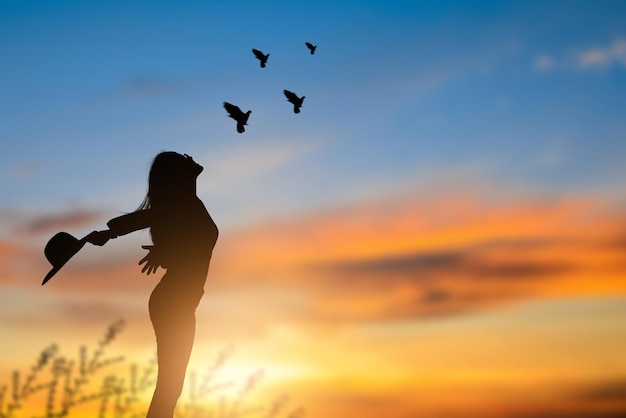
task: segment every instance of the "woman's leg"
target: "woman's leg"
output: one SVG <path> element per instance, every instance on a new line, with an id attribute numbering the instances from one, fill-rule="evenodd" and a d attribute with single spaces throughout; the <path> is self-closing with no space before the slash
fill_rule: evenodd
<path id="1" fill-rule="evenodd" d="M 182 307 L 179 312 L 169 309 L 165 309 L 151 297 L 150 304 L 150 316 L 154 328 L 157 344 L 158 371 L 156 388 L 148 411 L 147 418 L 172 418 L 177 401 L 181 393 L 188 363 L 193 344 L 195 331 L 195 314 Z M 168 306 L 173 302 L 169 299 Z"/>

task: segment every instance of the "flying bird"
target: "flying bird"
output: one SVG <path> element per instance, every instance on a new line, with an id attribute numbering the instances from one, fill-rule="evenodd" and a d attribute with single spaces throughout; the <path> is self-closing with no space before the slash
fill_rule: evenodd
<path id="1" fill-rule="evenodd" d="M 314 54 L 317 47 L 317 45 L 314 45 L 308 42 L 305 42 L 306 45 L 310 51 L 311 56 L 312 55 Z"/>
<path id="2" fill-rule="evenodd" d="M 244 125 L 246 125 L 249 117 L 252 112 L 251 109 L 244 113 L 239 107 L 224 101 L 223 105 L 229 116 L 237 122 L 237 132 L 240 133 L 246 132 L 245 131 Z"/>
<path id="3" fill-rule="evenodd" d="M 290 91 L 286 90 L 283 90 L 283 92 L 288 101 L 294 105 L 293 110 L 295 114 L 300 113 L 300 108 L 302 105 L 305 98 L 305 95 L 300 98 L 294 93 Z"/>
<path id="4" fill-rule="evenodd" d="M 265 68 L 267 61 L 270 55 L 269 53 L 267 54 L 263 54 L 263 52 L 253 48 L 252 51 L 257 59 L 259 59 L 261 68 Z"/>

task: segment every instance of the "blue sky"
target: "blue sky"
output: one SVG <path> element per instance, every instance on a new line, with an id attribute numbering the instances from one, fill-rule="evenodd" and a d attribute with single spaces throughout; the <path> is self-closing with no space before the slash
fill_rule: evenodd
<path id="1" fill-rule="evenodd" d="M 207 166 L 203 187 L 226 225 L 348 202 L 407 188 L 423 187 L 447 176 L 505 181 L 535 192 L 615 191 L 626 177 L 623 166 L 626 96 L 625 8 L 621 2 L 318 2 L 309 4 L 241 2 L 223 5 L 206 2 L 3 2 L 0 17 L 0 46 L 4 55 L 0 69 L 2 168 L 3 210 L 60 211 L 76 206 L 128 212 L 142 199 L 149 160 L 162 149 L 172 149 L 191 154 Z M 246 134 L 238 135 L 220 105 L 225 100 L 254 111 Z M 302 115 L 292 115 L 280 91 L 285 88 L 307 97 Z M 261 71 L 249 50 L 254 47 L 272 54 L 267 68 Z M 318 55 L 309 56 L 303 41 L 319 44 Z"/>
<path id="2" fill-rule="evenodd" d="M 625 64 L 623 51 L 592 64 L 581 64 L 581 55 L 594 49 L 610 51 L 626 38 L 624 5 L 619 2 L 351 2 L 318 2 L 310 4 L 238 2 L 217 7 L 211 2 L 18 2 L 2 4 L 0 46 L 4 54 L 0 81 L 3 153 L 1 157 L 4 209 L 29 204 L 57 206 L 62 200 L 93 199 L 119 189 L 121 184 L 141 184 L 152 155 L 164 148 L 194 154 L 252 148 L 267 141 L 299 148 L 296 172 L 313 189 L 328 186 L 325 199 L 341 198 L 377 179 L 393 182 L 417 172 L 481 166 L 496 176 L 551 190 L 616 186 L 625 177 L 620 162 L 624 152 Z M 226 100 L 254 110 L 247 134 L 235 136 L 220 104 Z M 291 116 L 280 92 L 285 87 L 307 96 L 303 113 L 297 118 Z M 271 53 L 268 69 L 260 70 L 250 52 L 252 46 Z M 319 44 L 318 55 L 310 57 L 303 44 L 306 39 Z"/>

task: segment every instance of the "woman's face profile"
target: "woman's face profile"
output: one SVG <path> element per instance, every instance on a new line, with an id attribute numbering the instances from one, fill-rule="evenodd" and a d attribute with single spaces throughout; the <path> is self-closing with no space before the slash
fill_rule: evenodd
<path id="1" fill-rule="evenodd" d="M 174 179 L 179 179 L 180 181 L 195 180 L 199 174 L 203 171 L 203 167 L 194 161 L 192 157 L 186 154 L 180 154 L 172 151 L 159 154 L 154 160 L 151 172 L 156 178 L 163 180 L 168 178 L 168 182 L 175 181 Z"/>
<path id="2" fill-rule="evenodd" d="M 196 178 L 203 170 L 203 167 L 199 164 L 194 161 L 192 157 L 187 154 L 183 154 L 183 155 L 186 160 L 186 162 L 191 168 Z"/>
<path id="3" fill-rule="evenodd" d="M 150 200 L 153 204 L 158 201 L 163 203 L 156 204 L 159 206 L 170 199 L 187 196 L 195 196 L 196 190 L 196 181 L 199 174 L 203 171 L 203 167 L 194 161 L 191 156 L 171 151 L 164 151 L 157 155 L 154 160 L 150 169 L 148 193 Z"/>

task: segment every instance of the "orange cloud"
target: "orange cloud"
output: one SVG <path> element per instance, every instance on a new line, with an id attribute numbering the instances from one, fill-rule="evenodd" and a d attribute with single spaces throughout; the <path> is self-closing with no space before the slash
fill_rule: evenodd
<path id="1" fill-rule="evenodd" d="M 391 319 L 459 313 L 533 297 L 625 293 L 626 285 L 621 278 L 626 270 L 626 258 L 623 251 L 625 216 L 613 211 L 611 201 L 589 198 L 569 198 L 535 201 L 492 202 L 487 196 L 468 193 L 431 200 L 407 197 L 332 210 L 298 219 L 277 222 L 223 235 L 216 251 L 213 277 L 225 286 L 257 282 L 301 289 L 312 300 L 306 315 L 351 320 Z"/>
<path id="2" fill-rule="evenodd" d="M 207 292 L 217 298 L 229 298 L 236 306 L 238 298 L 248 298 L 262 290 L 262 295 L 253 303 L 265 314 L 250 318 L 242 313 L 237 315 L 257 321 L 281 317 L 287 308 L 290 319 L 323 324 L 340 324 L 355 321 L 388 320 L 458 314 L 536 297 L 557 296 L 624 294 L 626 286 L 622 279 L 626 267 L 624 226 L 626 219 L 610 200 L 589 197 L 502 201 L 483 193 L 467 191 L 461 194 L 446 196 L 404 196 L 334 209 L 296 218 L 259 225 L 235 231 L 222 231 L 208 278 Z M 88 246 L 48 285 L 50 292 L 129 294 L 145 293 L 158 278 L 144 278 L 136 264 L 144 252 L 138 249 L 120 257 L 110 249 L 120 248 L 119 238 L 104 249 Z M 39 231 L 88 221 L 100 215 L 90 212 L 78 212 L 34 222 L 30 229 Z M 38 275 L 43 276 L 49 267 L 42 256 L 38 257 Z M 31 275 L 35 268 L 30 254 L 22 261 Z"/>
<path id="3" fill-rule="evenodd" d="M 8 258 L 17 254 L 21 252 L 19 247 L 9 242 L 6 242 L 0 241 L 0 260 L 4 259 L 8 259 Z"/>

